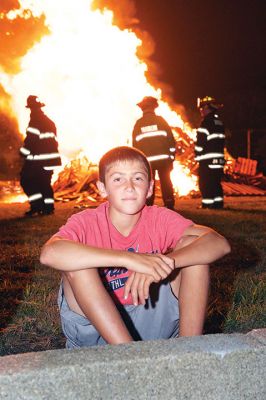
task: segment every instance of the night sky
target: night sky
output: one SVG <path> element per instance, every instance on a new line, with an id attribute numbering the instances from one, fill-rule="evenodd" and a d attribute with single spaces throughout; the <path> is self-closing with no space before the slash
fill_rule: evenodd
<path id="1" fill-rule="evenodd" d="M 157 45 L 152 59 L 160 65 L 161 70 L 160 79 L 173 87 L 173 94 L 175 101 L 184 105 L 189 109 L 195 108 L 196 100 L 198 96 L 212 95 L 225 104 L 225 116 L 228 123 L 231 127 L 245 128 L 249 126 L 266 128 L 266 70 L 265 66 L 266 52 L 266 0 L 221 0 L 217 1 L 203 0 L 135 0 L 140 28 L 149 31 Z"/>

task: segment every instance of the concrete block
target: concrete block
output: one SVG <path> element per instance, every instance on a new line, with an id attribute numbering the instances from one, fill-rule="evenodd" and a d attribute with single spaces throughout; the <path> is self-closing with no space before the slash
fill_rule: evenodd
<path id="1" fill-rule="evenodd" d="M 96 347 L 77 350 L 59 350 L 24 354 L 12 356 L 5 356 L 0 359 L 0 399 L 13 400 L 69 399 L 73 400 L 94 399 L 136 400 L 158 399 L 221 400 L 266 399 L 265 370 L 266 362 L 265 329 L 247 334 L 213 335 L 157 341 L 137 342 L 125 345 Z"/>
<path id="2" fill-rule="evenodd" d="M 253 330 L 246 335 L 250 336 L 252 338 L 253 338 L 266 345 L 266 329 L 255 329 Z"/>

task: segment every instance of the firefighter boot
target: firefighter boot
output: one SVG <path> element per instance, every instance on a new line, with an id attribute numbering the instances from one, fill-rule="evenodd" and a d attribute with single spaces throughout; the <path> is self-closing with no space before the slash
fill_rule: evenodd
<path id="1" fill-rule="evenodd" d="M 32 217 L 42 215 L 42 212 L 39 210 L 29 209 L 31 210 L 26 211 L 24 215 L 26 217 Z"/>

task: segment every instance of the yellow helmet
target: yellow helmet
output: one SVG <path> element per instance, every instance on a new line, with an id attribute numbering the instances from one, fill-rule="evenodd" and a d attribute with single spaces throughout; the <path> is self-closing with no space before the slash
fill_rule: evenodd
<path id="1" fill-rule="evenodd" d="M 206 105 L 214 109 L 218 109 L 223 107 L 223 104 L 217 102 L 215 98 L 210 96 L 206 96 L 202 98 L 197 98 L 197 108 L 201 108 Z"/>

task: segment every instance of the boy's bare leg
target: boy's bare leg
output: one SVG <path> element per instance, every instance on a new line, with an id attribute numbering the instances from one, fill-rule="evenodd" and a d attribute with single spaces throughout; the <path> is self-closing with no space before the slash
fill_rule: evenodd
<path id="1" fill-rule="evenodd" d="M 65 275 L 70 284 L 76 300 L 80 308 L 84 314 L 90 321 L 107 343 L 112 344 L 127 343 L 133 340 L 126 327 L 113 301 L 104 286 L 98 273 L 97 269 L 92 268 L 85 270 L 67 273 Z"/>
<path id="2" fill-rule="evenodd" d="M 179 336 L 192 336 L 201 335 L 203 331 L 203 327 L 206 315 L 206 311 L 208 299 L 209 287 L 209 265 L 193 265 L 195 266 L 186 267 L 176 271 L 176 274 L 171 282 L 172 289 L 175 295 L 179 300 L 180 325 L 179 328 Z M 196 237 L 190 236 L 189 237 L 183 238 L 176 248 L 177 249 L 185 246 L 192 242 Z"/>

